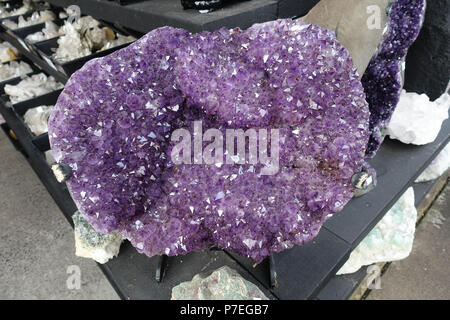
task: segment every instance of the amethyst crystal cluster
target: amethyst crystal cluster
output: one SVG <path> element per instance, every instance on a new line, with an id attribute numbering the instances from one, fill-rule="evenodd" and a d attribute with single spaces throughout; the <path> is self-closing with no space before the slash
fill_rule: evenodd
<path id="1" fill-rule="evenodd" d="M 416 39 L 420 31 L 422 25 L 426 4 L 426 0 L 396 0 L 393 4 L 390 11 L 387 28 L 377 52 L 372 59 L 361 80 L 366 94 L 370 109 L 370 127 L 371 135 L 367 150 L 367 157 L 373 157 L 376 153 L 384 139 L 384 129 L 391 117 L 398 103 L 403 85 L 402 74 L 402 66 L 405 60 L 408 49 Z"/>
<path id="2" fill-rule="evenodd" d="M 108 56 L 90 61 L 70 78 L 55 107 L 49 121 L 49 136 L 55 160 L 70 166 L 73 172 L 67 185 L 81 213 L 98 232 L 117 232 L 130 240 L 137 250 L 151 256 L 159 254 L 176 255 L 206 248 L 214 244 L 260 261 L 267 255 L 313 239 L 326 219 L 343 208 L 353 195 L 352 176 L 361 170 L 369 136 L 369 111 L 361 83 L 348 52 L 335 38 L 333 33 L 317 26 L 290 20 L 280 20 L 253 26 L 245 31 L 237 29 L 192 34 L 183 30 L 166 27 L 152 31 L 131 45 Z M 255 128 L 279 129 L 280 161 L 278 174 L 260 176 L 261 164 L 174 165 L 170 156 L 172 131 L 179 128 L 191 128 L 194 120 L 202 120 L 205 128 L 216 128 L 222 131 L 228 128 L 250 129 Z"/>

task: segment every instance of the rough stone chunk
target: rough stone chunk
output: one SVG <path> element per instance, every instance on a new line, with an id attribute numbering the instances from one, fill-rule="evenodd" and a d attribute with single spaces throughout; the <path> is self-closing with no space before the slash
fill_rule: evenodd
<path id="1" fill-rule="evenodd" d="M 23 117 L 25 122 L 33 134 L 37 136 L 44 133 L 48 131 L 48 119 L 52 110 L 53 106 L 45 106 L 43 105 L 27 110 Z"/>
<path id="2" fill-rule="evenodd" d="M 215 271 L 207 277 L 205 277 L 200 274 L 195 276 L 191 281 L 182 283 L 176 286 L 172 290 L 172 300 L 269 300 L 256 285 L 246 280 L 236 271 L 227 266 L 223 266 Z"/>
<path id="3" fill-rule="evenodd" d="M 100 234 L 93 229 L 82 216 L 78 211 L 73 216 L 75 236 L 76 255 L 81 257 L 93 259 L 99 263 L 104 264 L 110 259 L 118 255 L 123 238 L 118 234 L 114 233 L 108 234 Z"/>
<path id="4" fill-rule="evenodd" d="M 446 146 L 432 162 L 422 173 L 415 181 L 417 183 L 431 181 L 438 178 L 445 173 L 450 169 L 450 142 Z"/>
<path id="5" fill-rule="evenodd" d="M 447 119 L 450 106 L 450 94 L 444 93 L 439 99 L 431 103 L 426 94 L 411 93 L 403 91 L 398 104 L 387 127 L 386 133 L 392 138 L 408 144 L 423 145 L 433 142 L 440 132 L 443 122 Z"/>
<path id="6" fill-rule="evenodd" d="M 417 217 L 417 211 L 415 207 L 414 196 L 414 191 L 411 186 L 386 214 L 383 218 L 358 246 L 352 252 L 349 258 L 342 268 L 337 273 L 338 275 L 356 272 L 363 266 L 369 265 L 373 263 L 400 260 L 406 258 L 411 253 L 414 238 L 415 228 Z"/>

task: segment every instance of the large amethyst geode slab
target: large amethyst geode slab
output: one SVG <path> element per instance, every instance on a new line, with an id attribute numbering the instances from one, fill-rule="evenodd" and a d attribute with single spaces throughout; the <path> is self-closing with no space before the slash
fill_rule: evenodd
<path id="1" fill-rule="evenodd" d="M 369 112 L 362 86 L 347 50 L 337 42 L 333 33 L 314 25 L 288 20 L 279 20 L 254 26 L 245 31 L 223 29 L 210 33 L 191 34 L 183 30 L 166 27 L 152 31 L 128 47 L 103 58 L 90 61 L 70 78 L 55 107 L 49 121 L 49 137 L 55 159 L 70 166 L 74 172 L 67 185 L 81 213 L 96 230 L 103 233 L 115 231 L 128 238 L 139 251 L 151 256 L 159 254 L 176 255 L 206 248 L 214 244 L 259 261 L 271 253 L 305 243 L 315 237 L 325 220 L 343 208 L 353 195 L 351 176 L 361 170 L 369 135 Z M 180 127 L 192 131 L 193 121 L 203 121 L 204 130 L 216 127 L 221 133 L 230 128 L 241 129 L 262 128 L 279 130 L 279 169 L 275 175 L 260 175 L 263 164 L 174 164 L 171 159 L 171 134 Z"/>

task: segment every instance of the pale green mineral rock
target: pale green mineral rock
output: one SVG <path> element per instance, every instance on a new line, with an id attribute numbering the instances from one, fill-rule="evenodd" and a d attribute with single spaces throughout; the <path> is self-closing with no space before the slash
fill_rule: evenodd
<path id="1" fill-rule="evenodd" d="M 102 264 L 107 262 L 110 259 L 118 255 L 123 238 L 117 233 L 103 234 L 97 233 L 81 215 L 78 210 L 72 217 L 74 224 L 76 255 L 85 258 L 91 258 Z"/>
<path id="2" fill-rule="evenodd" d="M 417 211 L 415 207 L 413 187 L 410 187 L 386 214 L 380 222 L 375 227 L 352 252 L 349 258 L 342 268 L 337 273 L 338 275 L 356 272 L 363 266 L 370 265 L 374 263 L 399 260 L 406 258 L 411 252 L 413 243 L 417 216 Z"/>
<path id="3" fill-rule="evenodd" d="M 191 281 L 182 283 L 176 286 L 172 290 L 172 300 L 269 300 L 260 290 L 257 286 L 241 277 L 238 272 L 226 266 L 216 269 L 210 276 L 205 277 L 201 274 L 195 275 Z"/>

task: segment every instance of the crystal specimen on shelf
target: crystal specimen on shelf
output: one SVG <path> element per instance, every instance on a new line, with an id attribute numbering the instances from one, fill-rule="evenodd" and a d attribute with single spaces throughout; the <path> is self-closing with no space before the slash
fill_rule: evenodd
<path id="1" fill-rule="evenodd" d="M 176 255 L 204 249 L 214 244 L 260 261 L 272 252 L 278 252 L 313 239 L 327 219 L 341 210 L 353 196 L 352 175 L 361 170 L 369 135 L 368 126 L 369 112 L 361 84 L 349 53 L 336 39 L 333 33 L 317 26 L 287 19 L 255 25 L 244 31 L 237 29 L 191 34 L 184 30 L 167 27 L 154 30 L 131 45 L 102 58 L 89 61 L 70 78 L 49 119 L 49 138 L 56 162 L 72 167 L 72 176 L 66 183 L 79 210 L 99 233 L 117 232 L 131 241 L 138 251 L 151 256 L 159 254 Z M 202 120 L 206 128 L 216 128 L 222 132 L 226 129 L 275 128 L 280 130 L 280 169 L 276 175 L 259 175 L 265 164 L 174 165 L 170 156 L 173 145 L 170 137 L 175 129 L 190 128 L 195 120 Z"/>
<path id="2" fill-rule="evenodd" d="M 415 207 L 414 196 L 414 191 L 411 186 L 392 207 L 375 227 L 361 242 L 352 252 L 349 258 L 342 268 L 337 273 L 338 275 L 343 274 L 353 273 L 357 271 L 363 266 L 369 265 L 374 263 L 400 260 L 408 257 L 412 249 L 417 217 L 417 211 Z"/>
<path id="3" fill-rule="evenodd" d="M 431 181 L 438 178 L 450 169 L 450 142 L 446 146 L 432 162 L 422 173 L 415 181 L 417 183 Z"/>
<path id="4" fill-rule="evenodd" d="M 48 119 L 53 108 L 53 106 L 37 106 L 39 107 L 32 108 L 27 110 L 23 117 L 25 122 L 33 134 L 37 136 L 44 133 L 48 131 Z"/>
<path id="5" fill-rule="evenodd" d="M 23 61 L 11 61 L 11 62 L 0 65 L 0 81 L 4 81 L 12 78 L 21 76 L 32 72 L 33 71 L 30 65 L 27 63 Z"/>
<path id="6" fill-rule="evenodd" d="M 227 266 L 224 266 L 214 271 L 211 275 L 205 277 L 201 274 L 195 275 L 191 281 L 184 282 L 172 288 L 172 293 L 171 300 L 269 300 L 260 289 L 254 284 L 246 280 L 236 271 Z"/>
<path id="7" fill-rule="evenodd" d="M 47 21 L 46 23 L 45 21 L 45 26 L 42 30 L 28 35 L 25 39 L 26 41 L 30 43 L 34 43 L 57 37 L 63 34 L 61 29 L 61 34 L 60 31 L 60 27 L 53 22 L 51 21 Z"/>
<path id="8" fill-rule="evenodd" d="M 27 76 L 16 85 L 6 84 L 4 88 L 5 93 L 8 95 L 10 100 L 13 104 L 36 97 L 50 92 L 54 91 L 63 87 L 63 85 L 55 80 L 53 76 L 48 76 L 43 73 L 40 73 L 29 76 Z"/>
<path id="9" fill-rule="evenodd" d="M 116 34 L 110 28 L 106 27 L 101 28 L 98 21 L 88 16 L 78 19 L 73 23 L 66 21 L 59 31 L 63 35 L 57 40 L 58 47 L 54 55 L 55 59 L 61 62 L 66 62 L 89 55 L 92 53 L 130 42 L 136 39 L 133 37 L 126 37 L 122 35 Z"/>
<path id="10" fill-rule="evenodd" d="M 136 40 L 137 39 L 132 36 L 126 36 L 119 34 L 117 34 L 117 38 L 110 40 L 106 40 L 103 45 L 103 47 L 98 51 L 101 51 L 116 47 L 125 44 L 130 43 Z"/>
<path id="11" fill-rule="evenodd" d="M 75 243 L 76 249 L 76 255 L 81 257 L 93 259 L 99 263 L 103 264 L 112 258 L 118 255 L 123 238 L 119 235 L 115 233 L 105 234 L 101 234 L 95 231 L 77 210 L 72 217 L 74 224 Z"/>
<path id="12" fill-rule="evenodd" d="M 35 2 L 34 4 L 32 0 L 23 0 L 23 4 L 21 7 L 8 11 L 6 7 L 0 8 L 0 18 L 3 18 L 12 16 L 21 15 L 30 12 L 35 6 Z"/>
<path id="13" fill-rule="evenodd" d="M 14 60 L 19 56 L 19 54 L 16 48 L 11 45 L 11 44 L 7 42 L 2 42 L 4 43 L 0 43 L 0 62 L 2 63 Z"/>
<path id="14" fill-rule="evenodd" d="M 58 47 L 54 55 L 55 59 L 61 62 L 65 62 L 86 56 L 91 54 L 91 44 L 87 41 L 86 41 L 82 35 L 82 29 L 77 29 L 74 24 L 68 23 L 70 22 L 66 22 L 62 28 L 64 35 L 59 38 L 57 42 L 58 43 Z"/>
<path id="15" fill-rule="evenodd" d="M 311 9 L 307 15 L 300 19 L 305 22 L 316 24 L 324 28 L 334 31 L 338 40 L 350 53 L 360 76 L 362 76 L 381 41 L 382 37 L 382 32 L 386 25 L 387 19 L 386 9 L 389 4 L 390 0 L 373 0 L 369 1 L 353 0 L 323 0 Z"/>
<path id="16" fill-rule="evenodd" d="M 384 139 L 385 135 L 384 131 L 398 103 L 403 85 L 402 75 L 404 62 L 408 50 L 419 34 L 423 21 L 426 4 L 426 0 L 396 0 L 391 7 L 388 19 L 387 28 L 377 52 L 371 60 L 361 80 L 365 91 L 371 114 L 370 119 L 370 127 L 371 135 L 366 153 L 368 157 L 373 157 L 376 153 Z"/>
<path id="17" fill-rule="evenodd" d="M 43 10 L 45 11 L 37 12 L 33 12 L 32 15 L 27 18 L 24 18 L 24 16 L 19 16 L 18 21 L 17 23 L 9 19 L 2 21 L 2 24 L 6 26 L 7 28 L 11 29 L 15 29 L 22 28 L 26 27 L 45 22 L 54 20 L 57 17 L 54 13 L 49 10 Z"/>
<path id="18" fill-rule="evenodd" d="M 404 143 L 410 144 L 421 145 L 427 144 L 433 142 L 436 138 L 441 130 L 442 124 L 449 116 L 448 114 L 450 106 L 450 94 L 444 93 L 437 101 L 431 102 L 426 94 L 409 93 L 403 90 L 398 104 L 387 127 L 386 133 L 390 138 L 399 140 Z"/>

